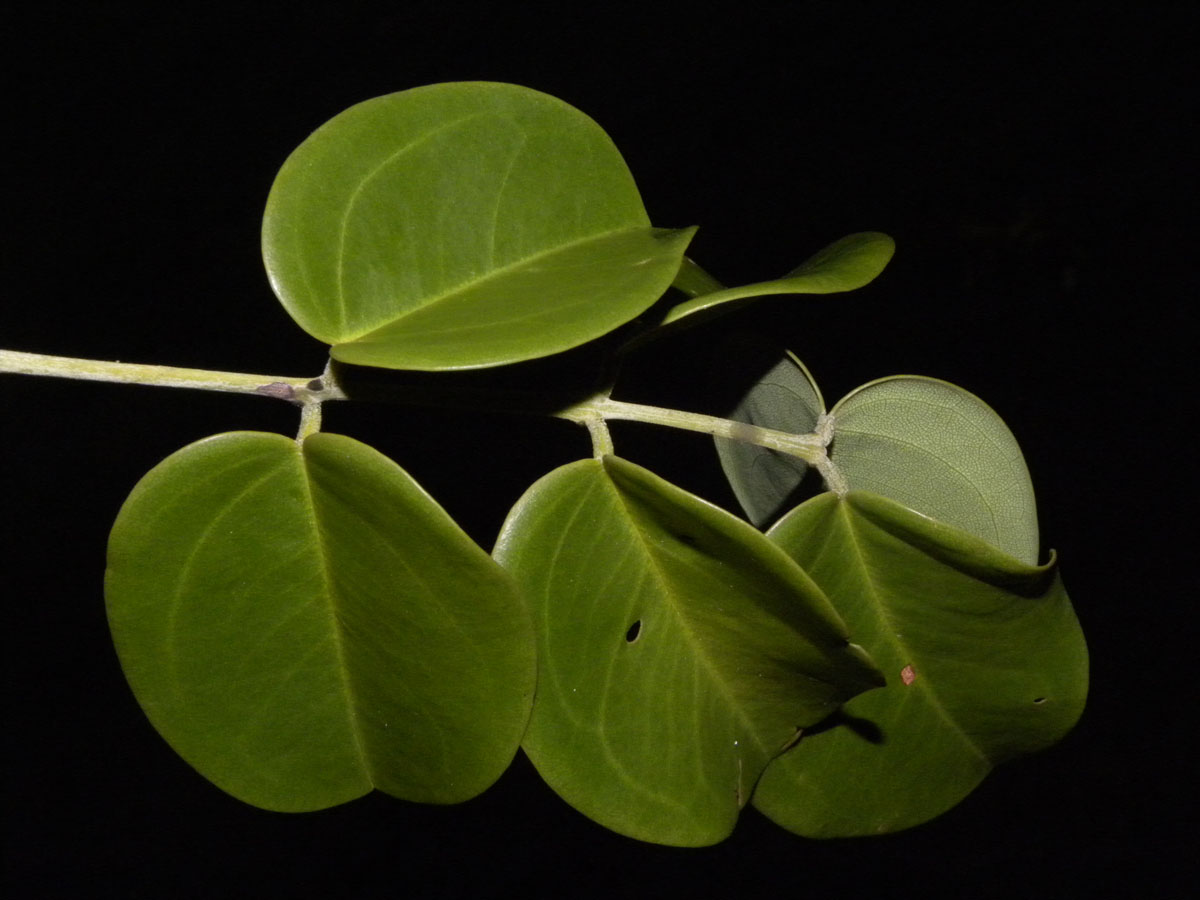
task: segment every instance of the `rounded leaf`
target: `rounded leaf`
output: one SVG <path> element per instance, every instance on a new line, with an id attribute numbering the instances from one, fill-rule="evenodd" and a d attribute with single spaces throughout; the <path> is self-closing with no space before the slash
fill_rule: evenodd
<path id="1" fill-rule="evenodd" d="M 726 838 L 766 763 L 794 739 L 798 730 L 823 718 L 842 700 L 879 683 L 879 675 L 859 648 L 848 642 L 840 621 L 819 590 L 787 556 L 748 524 L 626 461 L 610 457 L 565 465 L 537 482 L 515 506 L 500 536 L 495 555 L 515 575 L 531 607 L 539 643 L 539 682 L 533 713 L 522 746 L 549 785 L 574 807 L 612 830 L 647 841 L 695 847 Z"/>
<path id="2" fill-rule="evenodd" d="M 333 346 L 332 356 L 343 362 L 393 368 L 436 370 L 496 365 L 552 354 L 601 336 L 648 309 L 670 286 L 692 232 L 652 229 L 633 180 L 616 147 L 595 122 L 560 100 L 527 88 L 485 81 L 433 85 L 379 97 L 353 106 L 319 128 L 285 161 L 270 192 L 263 224 L 263 254 L 271 284 L 289 314 L 311 335 Z"/>
<path id="3" fill-rule="evenodd" d="M 910 827 L 945 812 L 968 794 L 997 763 L 1047 747 L 1061 739 L 1082 714 L 1088 683 L 1088 649 L 1054 561 L 1039 567 L 1025 565 L 978 538 L 871 493 L 852 491 L 843 499 L 824 493 L 793 510 L 767 534 L 820 584 L 850 629 L 887 674 L 888 687 L 852 698 L 832 719 L 802 736 L 796 747 L 769 765 L 754 795 L 755 806 L 785 828 L 808 837 L 832 837 L 876 834 Z"/>
<path id="4" fill-rule="evenodd" d="M 140 480 L 120 511 L 110 538 L 106 590 L 108 616 L 120 661 L 134 693 L 154 726 L 185 760 L 222 789 L 255 806 L 284 811 L 315 810 L 348 801 L 376 787 L 399 798 L 440 803 L 463 801 L 487 788 L 511 762 L 529 713 L 535 669 L 530 625 L 510 577 L 463 533 L 439 506 L 395 463 L 361 443 L 334 434 L 315 433 L 302 444 L 272 433 L 229 433 L 199 441 L 170 456 Z"/>
<path id="5" fill-rule="evenodd" d="M 1020 447 L 1002 419 L 978 397 L 959 387 L 936 379 L 917 376 L 894 376 L 869 383 L 849 393 L 831 410 L 836 424 L 830 456 L 851 489 L 861 489 L 888 497 L 914 510 L 970 532 L 1028 564 L 1036 564 L 1040 550 L 1034 489 Z"/>

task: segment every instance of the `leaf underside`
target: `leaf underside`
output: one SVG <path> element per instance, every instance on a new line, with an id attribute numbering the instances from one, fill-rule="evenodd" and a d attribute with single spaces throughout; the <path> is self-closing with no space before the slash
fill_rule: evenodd
<path id="1" fill-rule="evenodd" d="M 106 592 L 109 621 L 123 668 L 140 704 L 163 737 L 204 776 L 244 802 L 282 812 L 320 809 L 353 799 L 376 787 L 399 798 L 438 803 L 463 801 L 489 787 L 512 760 L 530 708 L 535 668 L 531 629 L 511 579 L 398 466 L 365 445 L 335 434 L 312 434 L 302 445 L 274 434 L 229 433 L 202 440 L 172 455 L 137 484 L 117 518 L 110 540 Z"/>
<path id="2" fill-rule="evenodd" d="M 726 416 L 733 420 L 796 434 L 812 433 L 825 409 L 821 393 L 804 365 L 790 352 L 781 360 L 772 344 L 744 337 L 728 343 L 724 349 L 727 364 L 723 367 L 733 378 L 744 379 L 746 371 L 751 373 L 752 382 Z M 782 512 L 809 468 L 803 459 L 748 442 L 716 437 L 715 441 L 722 469 L 739 503 L 753 524 L 761 528 Z"/>
<path id="3" fill-rule="evenodd" d="M 1028 564 L 1037 564 L 1039 553 L 1039 534 L 1032 482 L 1018 443 L 1002 419 L 974 394 L 946 382 L 922 376 L 894 376 L 871 382 L 848 393 L 831 411 L 836 426 L 829 456 L 850 488 L 884 495 L 914 510 L 970 532 Z M 752 425 L 797 433 L 809 432 L 824 409 L 819 391 L 803 364 L 788 352 L 772 366 L 757 362 L 766 373 L 745 389 L 729 416 Z M 756 446 L 718 439 L 717 446 L 725 476 L 750 520 L 761 527 L 782 511 L 805 472 L 804 462 Z M 766 351 L 754 345 L 749 352 L 761 359 Z"/>
<path id="4" fill-rule="evenodd" d="M 851 488 L 870 491 L 888 497 L 922 513 L 968 531 L 1029 565 L 1038 562 L 1039 538 L 1033 486 L 1019 445 L 1001 418 L 976 396 L 957 386 L 930 377 L 898 376 L 871 382 L 846 395 L 831 411 L 836 423 L 831 458 Z"/>

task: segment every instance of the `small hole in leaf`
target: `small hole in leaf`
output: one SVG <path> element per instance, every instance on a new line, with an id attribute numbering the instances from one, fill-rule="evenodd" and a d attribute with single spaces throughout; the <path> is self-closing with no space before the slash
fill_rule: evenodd
<path id="1" fill-rule="evenodd" d="M 636 620 L 628 629 L 625 636 L 627 642 L 632 643 L 636 641 L 640 635 L 641 625 L 641 620 Z"/>
<path id="2" fill-rule="evenodd" d="M 1033 700 L 1033 704 L 1043 704 L 1047 698 L 1043 697 L 1038 697 Z"/>

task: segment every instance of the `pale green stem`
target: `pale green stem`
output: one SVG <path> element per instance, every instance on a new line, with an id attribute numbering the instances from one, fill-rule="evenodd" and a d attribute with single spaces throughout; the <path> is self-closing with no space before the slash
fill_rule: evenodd
<path id="1" fill-rule="evenodd" d="M 349 398 L 337 382 L 332 365 L 318 378 L 285 377 L 91 360 L 0 350 L 0 372 L 255 394 L 290 401 L 302 405 L 302 419 L 297 441 L 321 429 L 321 401 Z M 696 413 L 613 400 L 606 390 L 581 402 L 558 409 L 552 415 L 588 426 L 596 456 L 614 452 L 606 422 L 614 420 L 634 421 L 697 432 L 742 441 L 796 456 L 817 467 L 832 491 L 845 493 L 845 483 L 825 452 L 833 437 L 833 418 L 823 415 L 814 433 L 800 435 Z M 399 397 L 412 402 L 420 397 Z"/>
<path id="2" fill-rule="evenodd" d="M 320 431 L 322 418 L 322 406 L 320 401 L 302 404 L 301 410 L 301 421 L 296 439 L 297 443 L 302 444 L 305 438 Z"/>
<path id="3" fill-rule="evenodd" d="M 588 429 L 592 444 L 594 457 L 599 459 L 616 451 L 606 422 L 601 416 L 597 415 L 586 419 L 584 423 Z"/>
<path id="4" fill-rule="evenodd" d="M 0 350 L 0 372 L 100 381 L 254 394 L 301 403 L 345 398 L 345 394 L 325 376 L 317 379 L 300 377 L 275 376 L 72 358 L 4 350 Z"/>
<path id="5" fill-rule="evenodd" d="M 617 420 L 634 421 L 699 432 L 750 443 L 799 457 L 814 465 L 827 458 L 825 449 L 831 436 L 816 433 L 799 435 L 706 415 L 618 401 L 605 396 L 597 396 L 558 411 L 554 415 L 586 425 L 597 417 L 606 421 Z"/>

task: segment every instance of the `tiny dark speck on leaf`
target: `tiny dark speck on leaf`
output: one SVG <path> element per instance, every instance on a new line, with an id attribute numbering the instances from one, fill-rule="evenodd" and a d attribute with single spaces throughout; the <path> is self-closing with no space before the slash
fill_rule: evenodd
<path id="1" fill-rule="evenodd" d="M 323 382 L 320 378 L 316 378 L 309 381 L 306 386 L 309 391 L 319 391 L 323 390 Z"/>

